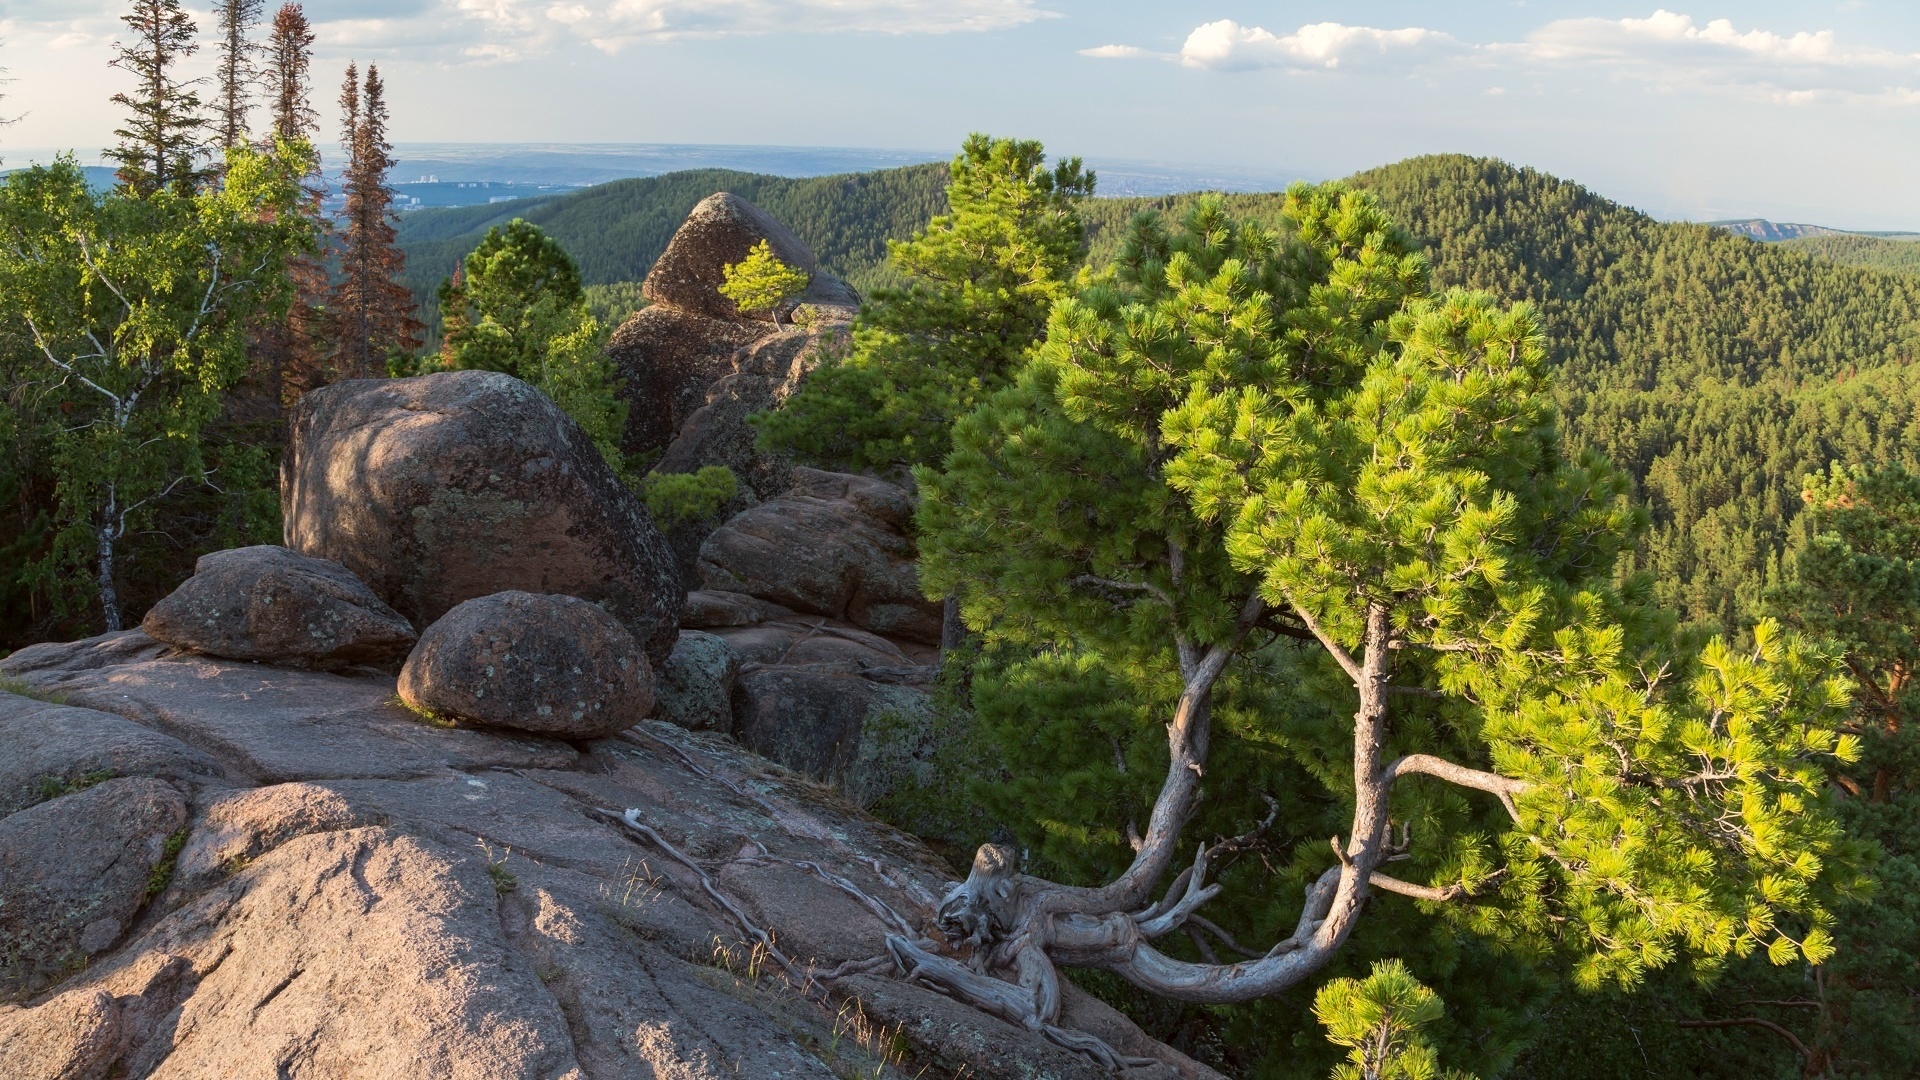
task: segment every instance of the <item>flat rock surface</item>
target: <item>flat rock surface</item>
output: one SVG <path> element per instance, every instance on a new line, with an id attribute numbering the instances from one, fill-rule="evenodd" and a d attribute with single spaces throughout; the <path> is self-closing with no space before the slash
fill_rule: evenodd
<path id="1" fill-rule="evenodd" d="M 787 941 L 799 962 L 880 955 L 887 924 L 812 868 L 843 878 L 914 926 L 924 926 L 950 872 L 919 842 L 862 814 L 838 795 L 716 736 L 654 721 L 578 746 L 427 726 L 392 705 L 393 677 L 292 672 L 168 652 L 137 631 L 83 642 L 24 650 L 0 666 L 33 693 L 64 693 L 67 706 L 0 694 L 0 734 L 34 733 L 34 763 L 0 776 L 69 775 L 83 764 L 129 772 L 0 815 L 0 891 L 55 881 L 62 896 L 107 900 L 57 923 L 69 950 L 22 995 L 0 1005 L 0 1076 L 20 1080 L 111 1076 L 610 1080 L 963 1076 L 985 1080 L 1100 1076 L 1082 1059 L 924 989 L 883 975 L 839 981 L 823 1000 L 811 998 L 765 957 L 707 887 Z M 1115 1016 L 1090 1014 L 1111 1042 L 1141 1035 Z M 1213 1077 L 1169 1050 L 1162 1076 Z M 612 823 L 629 808 L 660 843 Z"/>
<path id="2" fill-rule="evenodd" d="M 102 650 L 99 638 L 70 644 L 34 646 L 0 662 L 0 674 L 15 677 L 41 693 L 61 695 L 69 704 L 118 715 L 190 746 L 255 784 L 332 777 L 408 777 L 457 768 L 565 766 L 578 756 L 564 743 L 533 737 L 435 728 L 397 703 L 393 677 L 372 673 L 356 676 L 280 669 L 192 655 L 147 659 L 116 666 L 91 666 Z M 140 631 L 127 631 L 121 637 L 146 637 Z"/>

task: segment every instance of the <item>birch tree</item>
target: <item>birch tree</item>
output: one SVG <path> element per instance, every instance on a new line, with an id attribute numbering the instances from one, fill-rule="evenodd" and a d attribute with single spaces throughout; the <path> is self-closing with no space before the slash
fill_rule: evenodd
<path id="1" fill-rule="evenodd" d="M 282 144 L 270 155 L 239 146 L 229 155 L 226 184 L 189 194 L 167 185 L 142 196 L 122 190 L 95 196 L 72 158 L 12 174 L 0 189 L 0 313 L 31 343 L 28 393 L 47 422 L 57 501 L 55 544 L 37 570 L 44 578 L 78 576 L 90 586 L 80 590 L 97 602 L 103 628 L 118 631 L 129 621 L 119 598 L 119 552 L 129 533 L 148 526 L 156 506 L 186 486 L 218 482 L 202 460 L 199 432 L 219 411 L 222 393 L 246 370 L 247 322 L 257 314 L 279 312 L 287 301 L 286 259 L 313 246 L 310 223 L 295 211 L 310 153 L 303 144 Z"/>

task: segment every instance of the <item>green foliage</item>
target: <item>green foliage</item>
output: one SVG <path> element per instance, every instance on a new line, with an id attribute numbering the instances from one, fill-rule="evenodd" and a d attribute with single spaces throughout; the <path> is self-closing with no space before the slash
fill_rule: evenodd
<path id="1" fill-rule="evenodd" d="M 1376 963 L 1366 979 L 1336 978 L 1322 987 L 1316 995 L 1313 1010 L 1331 1042 L 1348 1049 L 1348 1061 L 1335 1068 L 1332 1080 L 1472 1080 L 1470 1075 L 1440 1068 L 1437 1054 L 1424 1033 L 1444 1014 L 1444 1005 L 1434 992 L 1420 983 L 1397 959 Z"/>
<path id="2" fill-rule="evenodd" d="M 590 310 L 577 268 L 564 249 L 536 226 L 518 218 L 490 230 L 479 246 L 463 261 L 461 274 L 442 283 L 439 296 L 446 319 L 446 334 L 438 364 L 446 369 L 479 369 L 503 372 L 536 386 L 579 423 L 616 471 L 626 471 L 619 447 L 629 407 L 618 397 L 616 376 L 602 349 L 605 334 Z"/>
<path id="3" fill-rule="evenodd" d="M 623 281 L 611 283 L 588 285 L 583 288 L 589 312 L 601 326 L 616 329 L 634 313 L 646 307 L 649 303 L 641 293 L 643 283 L 638 281 Z"/>
<path id="4" fill-rule="evenodd" d="M 1219 641 L 1249 590 L 1354 650 L 1368 610 L 1383 610 L 1405 651 L 1394 681 L 1422 692 L 1394 702 L 1387 754 L 1431 753 L 1526 781 L 1510 821 L 1494 800 L 1421 779 L 1394 787 L 1391 818 L 1418 837 L 1406 865 L 1420 879 L 1481 897 L 1402 924 L 1430 935 L 1468 930 L 1524 963 L 1560 951 L 1588 984 L 1632 982 L 1685 951 L 1712 961 L 1764 948 L 1777 964 L 1831 950 L 1830 898 L 1857 884 L 1825 801 L 1821 762 L 1855 753 L 1834 730 L 1847 698 L 1824 653 L 1763 624 L 1750 651 L 1694 642 L 1648 602 L 1646 582 L 1613 577 L 1646 521 L 1626 500 L 1627 481 L 1596 456 L 1568 451 L 1555 428 L 1545 345 L 1530 306 L 1500 307 L 1483 294 L 1428 295 L 1426 264 L 1373 198 L 1331 185 L 1288 192 L 1284 231 L 1234 221 L 1219 200 L 1201 200 L 1176 232 L 1149 215 L 1132 221 L 1110 272 L 1053 307 L 1045 343 L 1016 383 L 959 423 L 945 471 L 920 468 L 923 580 L 930 594 L 957 594 L 987 653 L 974 687 L 981 722 L 1001 745 L 1011 779 L 983 793 L 1042 864 L 1078 878 L 1126 859 L 1124 828 L 1143 819 L 1165 765 L 1164 721 L 1179 687 L 1173 643 Z M 1284 837 L 1323 837 L 1342 828 L 1352 793 L 1352 684 L 1322 651 L 1304 652 L 1277 636 L 1236 662 L 1218 696 L 1207 799 L 1190 836 L 1242 833 L 1272 797 Z M 1269 941 L 1298 912 L 1297 887 L 1331 862 L 1325 843 L 1287 844 L 1225 874 L 1230 893 L 1255 898 L 1218 915 L 1243 940 Z M 1514 1047 L 1478 1048 L 1495 1067 Z"/>
<path id="5" fill-rule="evenodd" d="M 851 354 L 817 371 L 780 410 L 760 417 L 762 444 L 831 467 L 881 470 L 939 462 L 948 451 L 950 425 L 1012 379 L 1084 254 L 1084 236 L 1076 207 L 1092 193 L 1093 177 L 1073 158 L 1048 169 L 1038 142 L 993 139 L 971 135 L 950 167 L 949 213 L 935 218 L 911 240 L 890 246 L 890 265 L 911 282 L 906 288 L 877 290 L 855 325 Z"/>
<path id="6" fill-rule="evenodd" d="M 768 241 L 762 239 L 741 262 L 723 267 L 724 282 L 717 288 L 720 294 L 733 302 L 742 314 L 769 313 L 777 324 L 780 320 L 782 306 L 803 292 L 811 281 L 811 276 L 804 271 L 787 265 L 774 254 Z"/>
<path id="7" fill-rule="evenodd" d="M 302 143 L 281 143 L 270 154 L 239 147 L 228 156 L 225 184 L 186 195 L 166 187 L 140 198 L 121 191 L 95 196 L 72 159 L 11 174 L 0 190 L 0 228 L 7 236 L 0 258 L 0 308 L 20 350 L 12 357 L 19 379 L 9 405 L 17 438 L 44 457 L 21 468 L 26 477 L 43 468 L 50 483 L 52 540 L 31 564 L 31 580 L 64 612 L 96 600 L 108 629 L 122 625 L 121 559 L 128 537 L 152 529 L 161 512 L 207 482 L 226 508 L 208 531 L 244 535 L 258 531 L 264 452 L 255 446 L 211 447 L 202 433 L 221 411 L 223 395 L 246 370 L 248 333 L 256 318 L 276 318 L 288 304 L 287 259 L 312 247 L 311 223 L 296 212 L 312 152 Z"/>
<path id="8" fill-rule="evenodd" d="M 641 481 L 639 491 L 655 522 L 663 529 L 669 529 L 684 522 L 707 520 L 737 496 L 739 489 L 737 478 L 728 467 L 710 464 L 691 474 L 649 472 Z"/>

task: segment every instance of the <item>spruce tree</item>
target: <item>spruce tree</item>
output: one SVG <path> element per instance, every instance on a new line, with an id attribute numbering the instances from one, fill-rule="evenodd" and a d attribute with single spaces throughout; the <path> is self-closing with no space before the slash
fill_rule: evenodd
<path id="1" fill-rule="evenodd" d="M 336 378 L 361 378 L 386 374 L 389 361 L 409 355 L 421 346 L 423 328 L 415 317 L 416 305 L 409 290 L 395 280 L 404 267 L 404 253 L 398 249 L 387 175 L 393 164 L 386 128 L 389 117 L 377 65 L 369 65 L 362 85 L 356 66 L 350 63 L 340 101 L 344 134 L 349 156 L 344 175 L 345 201 L 339 246 L 340 279 L 333 287 L 329 307 L 333 320 L 332 376 Z"/>
<path id="2" fill-rule="evenodd" d="M 303 253 L 290 260 L 288 267 L 293 293 L 285 321 L 267 331 L 264 343 L 283 405 L 327 381 L 323 360 L 328 282 L 325 266 L 317 256 Z M 315 36 L 299 3 L 284 3 L 275 13 L 266 47 L 265 82 L 273 141 L 311 144 L 318 131 L 318 115 L 311 106 L 309 74 Z M 300 211 L 320 228 L 323 217 L 322 201 L 324 194 L 318 155 L 314 154 L 312 171 L 303 179 L 304 197 Z"/>
<path id="3" fill-rule="evenodd" d="M 1595 455 L 1569 451 L 1557 431 L 1537 315 L 1472 292 L 1432 295 L 1414 243 L 1367 196 L 1332 185 L 1289 191 L 1283 233 L 1236 223 L 1210 198 L 1175 230 L 1150 215 L 1135 222 L 1114 271 L 1053 305 L 1044 344 L 1016 381 L 958 424 L 943 469 L 919 468 L 922 575 L 930 594 L 953 593 L 1003 673 L 991 689 L 1008 779 L 1027 791 L 1029 812 L 1004 817 L 1021 845 L 985 845 L 940 909 L 948 939 L 986 950 L 1016 986 L 899 936 L 888 942 L 898 964 L 956 996 L 1118 1065 L 1121 1057 L 1056 1028 L 1059 963 L 1110 971 L 1148 994 L 1208 1006 L 1253 1001 L 1305 986 L 1346 951 L 1360 926 L 1398 909 L 1538 964 L 1560 954 L 1583 986 L 1630 984 L 1684 954 L 1710 965 L 1762 951 L 1772 964 L 1821 963 L 1833 952 L 1833 907 L 1862 884 L 1830 809 L 1824 766 L 1856 759 L 1859 739 L 1841 733 L 1848 696 L 1829 653 L 1764 622 L 1748 647 L 1681 634 L 1638 579 L 1615 580 L 1614 565 L 1646 526 L 1623 477 Z M 1072 835 L 1116 837 L 1115 869 L 1091 881 L 1061 883 L 1019 873 L 1020 851 Z M 1075 803 L 1101 761 L 1136 790 L 1135 765 L 1158 764 L 1158 789 L 1127 805 Z M 1215 927 L 1191 916 L 1230 890 L 1286 899 L 1258 923 Z M 1256 945 L 1239 963 L 1212 958 L 1206 939 Z M 1115 732 L 1112 745 L 1088 745 L 1087 727 Z"/>
<path id="4" fill-rule="evenodd" d="M 248 116 L 251 109 L 251 96 L 259 77 L 255 58 L 261 48 L 249 37 L 260 20 L 264 0 L 219 0 L 215 10 L 219 39 L 217 122 L 219 145 L 224 152 L 246 142 L 249 136 Z"/>
<path id="5" fill-rule="evenodd" d="M 200 80 L 181 78 L 178 67 L 198 49 L 195 24 L 175 0 L 132 0 L 132 11 L 120 18 L 133 34 L 131 43 L 115 42 L 112 64 L 136 76 L 139 88 L 133 93 L 116 93 L 111 100 L 131 111 L 125 127 L 114 130 L 121 143 L 104 155 L 119 163 L 118 180 L 129 191 L 142 197 L 167 188 L 186 195 L 208 175 L 202 163 L 208 122 L 195 87 Z"/>
<path id="6" fill-rule="evenodd" d="M 289 2 L 279 8 L 272 23 L 267 48 L 266 86 L 274 136 L 283 140 L 311 139 L 318 130 L 318 117 L 311 105 L 309 94 L 309 72 L 315 36 L 300 4 Z"/>
<path id="7" fill-rule="evenodd" d="M 856 323 L 850 355 L 816 372 L 781 409 L 761 417 L 762 444 L 831 467 L 882 471 L 939 462 L 948 450 L 951 424 L 1009 381 L 1044 328 L 1048 311 L 1085 255 L 1085 236 L 1076 207 L 1093 192 L 1094 176 L 1072 158 L 1048 168 L 1039 142 L 970 136 L 950 166 L 949 213 L 936 217 L 908 242 L 889 242 L 890 265 L 910 282 L 907 288 L 877 290 Z"/>

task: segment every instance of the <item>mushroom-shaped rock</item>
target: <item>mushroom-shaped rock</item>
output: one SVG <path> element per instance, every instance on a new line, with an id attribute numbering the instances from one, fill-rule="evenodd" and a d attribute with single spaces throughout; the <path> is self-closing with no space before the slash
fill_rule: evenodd
<path id="1" fill-rule="evenodd" d="M 345 381 L 310 392 L 296 406 L 282 470 L 282 502 L 286 545 L 300 552 L 339 561 L 416 626 L 429 625 L 463 601 L 508 590 L 571 595 L 600 604 L 629 629 L 654 663 L 664 663 L 674 644 L 684 593 L 671 550 L 634 494 L 621 483 L 579 426 L 538 390 L 503 373 L 457 370 L 406 379 Z"/>
<path id="2" fill-rule="evenodd" d="M 199 559 L 193 576 L 148 611 L 141 628 L 156 640 L 213 656 L 301 668 L 332 669 L 357 664 L 378 664 L 401 661 L 416 640 L 414 628 L 338 562 L 302 555 L 280 546 L 262 545 L 214 552 Z"/>
<path id="3" fill-rule="evenodd" d="M 911 500 L 901 488 L 869 477 L 795 467 L 793 492 L 742 512 L 709 536 L 700 550 L 699 567 L 705 589 L 743 593 L 799 611 L 842 619 L 875 633 L 929 643 L 940 642 L 940 611 L 919 589 L 913 542 L 905 531 L 912 514 Z"/>
<path id="4" fill-rule="evenodd" d="M 725 267 L 741 262 L 760 241 L 767 241 L 774 255 L 788 265 L 811 274 L 811 283 L 795 302 L 825 307 L 858 308 L 859 298 L 844 282 L 820 270 L 813 252 L 785 226 L 751 202 L 730 193 L 714 193 L 695 206 L 649 272 L 643 285 L 643 295 L 653 302 L 728 320 L 742 317 L 732 301 L 719 294 Z"/>
<path id="5" fill-rule="evenodd" d="M 654 679 L 647 657 L 623 625 L 599 607 L 574 597 L 507 591 L 463 602 L 425 630 L 399 675 L 398 694 L 414 709 L 482 725 L 574 739 L 608 736 L 637 724 L 654 708 Z"/>

